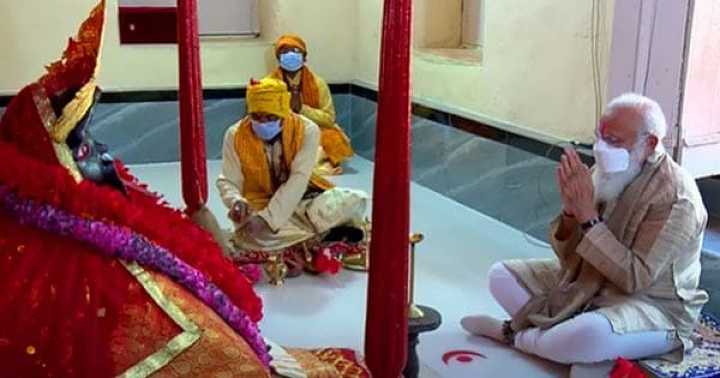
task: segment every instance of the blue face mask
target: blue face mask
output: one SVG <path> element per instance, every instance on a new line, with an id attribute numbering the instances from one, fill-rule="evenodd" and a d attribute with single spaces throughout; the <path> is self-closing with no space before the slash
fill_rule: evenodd
<path id="1" fill-rule="evenodd" d="M 254 120 L 251 121 L 252 127 L 255 134 L 261 139 L 265 141 L 269 141 L 276 137 L 280 133 L 281 129 L 281 121 L 279 118 L 278 120 L 266 122 L 258 122 Z"/>
<path id="2" fill-rule="evenodd" d="M 293 51 L 289 51 L 280 55 L 280 65 L 283 70 L 290 72 L 294 72 L 302 68 L 304 64 L 304 58 L 302 53 Z"/>

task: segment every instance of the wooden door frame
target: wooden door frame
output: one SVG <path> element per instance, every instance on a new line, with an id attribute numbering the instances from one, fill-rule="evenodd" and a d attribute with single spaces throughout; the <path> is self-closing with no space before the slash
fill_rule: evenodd
<path id="1" fill-rule="evenodd" d="M 682 160 L 682 134 L 681 127 L 682 97 L 685 77 L 692 12 L 694 0 L 674 0 L 669 2 L 660 0 L 616 0 L 614 8 L 613 28 L 608 77 L 608 97 L 613 98 L 623 93 L 632 92 L 642 94 L 656 100 L 664 110 L 668 125 L 668 131 L 665 143 L 668 150 L 678 162 Z"/>

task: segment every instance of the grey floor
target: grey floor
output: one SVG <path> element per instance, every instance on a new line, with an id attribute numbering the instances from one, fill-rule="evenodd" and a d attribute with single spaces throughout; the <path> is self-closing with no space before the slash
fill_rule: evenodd
<path id="1" fill-rule="evenodd" d="M 710 215 L 708 227 L 706 231 L 704 245 L 704 253 L 702 259 L 702 272 L 700 285 L 710 293 L 710 302 L 704 307 L 706 311 L 720 318 L 720 179 L 705 179 L 699 181 L 699 186 Z"/>
<path id="2" fill-rule="evenodd" d="M 700 286 L 710 293 L 710 300 L 705 306 L 705 311 L 714 315 L 720 319 L 720 218 L 711 218 L 709 228 L 706 233 L 705 244 L 705 250 L 702 257 L 702 270 Z"/>

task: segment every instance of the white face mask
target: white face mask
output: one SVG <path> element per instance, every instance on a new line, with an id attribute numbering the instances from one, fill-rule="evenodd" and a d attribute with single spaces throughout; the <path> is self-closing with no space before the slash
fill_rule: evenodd
<path id="1" fill-rule="evenodd" d="M 593 151 L 596 162 L 601 172 L 606 173 L 614 173 L 626 171 L 628 169 L 630 162 L 630 155 L 629 151 L 623 148 L 614 147 L 607 144 L 601 137 L 594 145 Z"/>

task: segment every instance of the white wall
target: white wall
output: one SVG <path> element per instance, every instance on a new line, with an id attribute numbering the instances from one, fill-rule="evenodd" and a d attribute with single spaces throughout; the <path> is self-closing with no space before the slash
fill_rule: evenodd
<path id="1" fill-rule="evenodd" d="M 353 78 L 352 46 L 354 25 L 353 1 L 321 0 L 304 1 L 290 0 L 260 0 L 261 38 L 248 40 L 241 37 L 202 39 L 202 56 L 203 82 L 206 87 L 231 87 L 244 86 L 250 77 L 262 77 L 273 65 L 272 43 L 277 36 L 286 32 L 295 32 L 305 37 L 310 48 L 309 61 L 311 66 L 322 74 L 330 82 L 350 82 Z M 95 0 L 2 0 L 0 4 L 0 13 L 4 16 L 0 28 L 0 45 L 2 58 L 0 80 L 0 94 L 13 94 L 23 86 L 42 75 L 44 65 L 59 58 L 68 37 L 74 34 L 78 26 L 95 4 Z M 116 0 L 109 0 L 101 70 L 99 80 L 105 90 L 160 89 L 177 87 L 177 54 L 175 45 L 119 45 L 117 4 Z"/>
<path id="2" fill-rule="evenodd" d="M 463 0 L 415 0 L 413 3 L 413 14 L 415 26 L 413 33 L 413 43 L 415 47 L 433 48 L 444 47 L 459 47 L 462 40 L 462 12 Z"/>
<path id="3" fill-rule="evenodd" d="M 590 53 L 590 26 L 591 0 L 499 0 L 485 1 L 483 64 L 458 64 L 441 59 L 428 59 L 426 54 L 415 54 L 413 66 L 413 93 L 416 100 L 478 120 L 544 139 L 590 139 L 595 122 L 595 101 Z M 261 38 L 249 40 L 240 38 L 204 39 L 202 43 L 203 82 L 207 88 L 244 86 L 249 77 L 261 77 L 273 66 L 272 41 L 282 32 L 295 32 L 304 36 L 310 46 L 310 65 L 330 82 L 354 82 L 371 87 L 377 86 L 382 8 L 382 0 L 260 0 Z M 6 0 L 0 2 L 0 14 L 6 16 L 0 26 L 0 47 L 3 51 L 0 93 L 11 94 L 41 75 L 44 65 L 59 57 L 68 36 L 72 35 L 96 0 Z M 110 0 L 102 65 L 99 81 L 106 90 L 157 89 L 177 88 L 177 56 L 175 45 L 119 45 L 116 1 Z M 460 43 L 462 23 L 448 24 L 449 16 L 460 10 L 460 0 L 417 0 L 416 6 L 415 42 L 426 46 L 438 43 Z M 613 0 L 602 1 L 604 20 L 601 31 L 600 66 L 602 93 L 606 93 L 608 44 L 610 40 Z"/>
<path id="4" fill-rule="evenodd" d="M 485 13 L 484 4 L 486 0 L 463 0 L 462 39 L 462 44 L 465 46 L 482 46 L 484 34 Z"/>
<path id="5" fill-rule="evenodd" d="M 590 30 L 591 0 L 499 0 L 485 2 L 485 29 L 482 65 L 465 65 L 439 59 L 427 59 L 424 54 L 416 54 L 413 65 L 413 96 L 422 102 L 459 113 L 475 119 L 544 139 L 591 139 L 595 123 L 595 107 L 590 48 Z M 382 10 L 382 0 L 361 0 L 356 3 L 359 29 L 356 34 L 356 78 L 367 85 L 376 87 L 378 67 Z M 601 1 L 603 20 L 600 36 L 600 55 L 601 93 L 606 93 L 608 57 L 608 45 L 610 41 L 613 1 Z"/>

